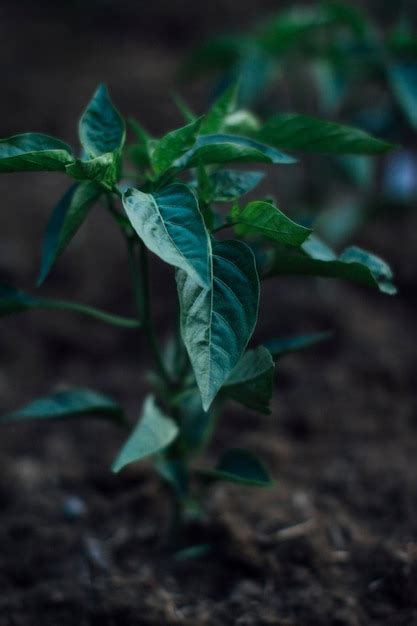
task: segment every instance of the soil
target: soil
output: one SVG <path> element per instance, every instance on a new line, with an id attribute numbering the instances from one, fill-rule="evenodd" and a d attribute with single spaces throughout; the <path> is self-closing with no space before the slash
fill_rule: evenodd
<path id="1" fill-rule="evenodd" d="M 277 484 L 266 491 L 219 484 L 209 493 L 204 520 L 187 528 L 188 544 L 209 544 L 211 549 L 194 560 L 173 558 L 165 546 L 169 497 L 146 462 L 116 477 L 108 468 L 124 437 L 114 426 L 89 419 L 63 424 L 2 425 L 0 445 L 0 626 L 134 626 L 163 625 L 202 626 L 253 625 L 306 626 L 411 626 L 417 623 L 417 479 L 416 344 L 417 212 L 414 207 L 377 214 L 355 240 L 392 261 L 401 293 L 393 299 L 356 286 L 301 278 L 269 282 L 263 295 L 259 338 L 334 328 L 335 339 L 308 351 L 287 357 L 278 363 L 272 415 L 260 416 L 231 405 L 223 417 L 206 462 L 213 463 L 221 451 L 231 446 L 247 447 L 262 456 Z M 149 15 L 137 35 L 131 20 L 140 18 L 132 8 L 125 35 L 102 21 L 96 24 L 97 7 L 84 20 L 76 13 L 61 14 L 47 7 L 3 2 L 0 8 L 2 73 L 1 136 L 29 129 L 50 132 L 75 143 L 75 119 L 98 81 L 108 81 L 117 104 L 127 114 L 134 114 L 153 130 L 179 121 L 169 98 L 181 52 L 195 39 L 188 20 L 179 38 L 167 16 L 157 27 Z M 0 414 L 35 397 L 65 386 L 87 386 L 111 394 L 126 406 L 133 421 L 146 389 L 146 347 L 143 338 L 66 314 L 36 313 L 1 320 Z M 75 299 L 127 314 L 131 309 L 124 252 L 106 217 L 97 209 L 52 274 L 42 293 Z M 34 282 L 42 233 L 49 210 L 67 183 L 58 175 L 1 176 L 0 278 L 28 289 Z M 155 317 L 162 334 L 173 320 L 173 275 L 157 264 L 154 270 Z M 280 179 L 272 184 L 291 202 L 291 184 Z M 187 90 L 196 106 L 203 101 L 203 89 L 199 85 Z M 207 29 L 216 19 L 214 10 L 200 16 Z M 225 24 L 231 24 L 233 3 L 225 3 Z M 164 4 L 156 1 L 153 10 L 163 16 Z M 249 20 L 258 5 L 250 3 Z"/>

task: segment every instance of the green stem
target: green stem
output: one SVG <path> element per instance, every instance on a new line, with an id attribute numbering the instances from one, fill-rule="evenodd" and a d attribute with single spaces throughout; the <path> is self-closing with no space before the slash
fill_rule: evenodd
<path id="1" fill-rule="evenodd" d="M 105 312 L 90 306 L 75 302 L 60 300 L 44 299 L 40 299 L 37 304 L 37 308 L 56 310 L 65 310 L 79 313 L 116 326 L 124 328 L 140 328 L 140 321 Z"/>

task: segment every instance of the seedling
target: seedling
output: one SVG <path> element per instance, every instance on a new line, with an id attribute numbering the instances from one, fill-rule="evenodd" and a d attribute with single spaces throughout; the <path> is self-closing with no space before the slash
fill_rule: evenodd
<path id="1" fill-rule="evenodd" d="M 267 487 L 273 482 L 261 461 L 250 450 L 226 449 L 215 467 L 208 467 L 199 458 L 209 443 L 217 419 L 228 401 L 268 414 L 273 387 L 274 359 L 290 351 L 301 349 L 327 337 L 325 333 L 273 339 L 262 345 L 248 347 L 257 322 L 261 281 L 282 275 L 303 274 L 346 279 L 373 286 L 386 293 L 394 293 L 391 271 L 385 262 L 365 250 L 352 247 L 337 255 L 301 224 L 295 223 L 268 199 L 245 201 L 245 194 L 254 190 L 264 176 L 260 170 L 230 169 L 230 164 L 269 163 L 281 167 L 293 167 L 297 159 L 265 143 L 245 135 L 247 118 L 237 110 L 235 86 L 229 89 L 203 116 L 196 118 L 187 110 L 187 123 L 156 140 L 136 122 L 131 123 L 136 140 L 126 147 L 125 122 L 112 103 L 105 86 L 99 86 L 81 118 L 78 128 L 82 151 L 79 157 L 63 141 L 35 132 L 0 140 L 0 172 L 39 171 L 64 172 L 74 181 L 53 210 L 43 240 L 38 286 L 42 285 L 93 207 L 98 202 L 109 212 L 126 243 L 128 265 L 126 281 L 130 275 L 137 312 L 135 319 L 114 315 L 86 305 L 29 294 L 4 285 L 0 289 L 0 315 L 35 309 L 69 310 L 147 336 L 152 365 L 149 383 L 153 390 L 143 401 L 138 422 L 133 426 L 119 404 L 105 395 L 86 389 L 74 389 L 43 397 L 4 417 L 3 421 L 80 417 L 92 414 L 108 419 L 131 431 L 113 463 L 113 472 L 151 456 L 158 474 L 171 488 L 178 521 L 199 502 L 201 488 L 221 479 L 251 486 Z M 165 345 L 161 347 L 151 311 L 152 290 L 147 265 L 155 255 L 175 269 L 180 323 Z M 314 134 L 340 151 L 357 140 L 372 153 L 391 146 L 360 131 L 334 125 L 329 136 L 327 123 L 314 120 Z M 290 149 L 311 145 L 311 133 L 290 118 L 280 123 Z M 128 157 L 135 167 L 134 172 L 123 172 Z"/>

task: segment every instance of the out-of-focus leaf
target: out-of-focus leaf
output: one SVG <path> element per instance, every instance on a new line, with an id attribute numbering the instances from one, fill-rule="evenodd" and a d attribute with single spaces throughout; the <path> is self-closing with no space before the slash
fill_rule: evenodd
<path id="1" fill-rule="evenodd" d="M 198 473 L 202 477 L 211 481 L 221 480 L 250 486 L 263 487 L 271 487 L 274 483 L 267 471 L 259 459 L 253 454 L 246 450 L 236 448 L 229 450 L 223 454 L 215 469 L 209 470 L 199 470 Z"/>
<path id="2" fill-rule="evenodd" d="M 264 125 L 256 137 L 262 141 L 266 141 L 275 146 L 285 149 L 338 154 L 376 154 L 383 153 L 395 147 L 390 143 L 376 138 L 361 130 L 356 128 L 322 120 L 305 115 L 289 114 L 277 114 L 270 118 Z"/>
<path id="3" fill-rule="evenodd" d="M 224 169 L 226 170 L 219 170 L 210 175 L 209 180 L 212 186 L 212 200 L 216 202 L 230 202 L 237 199 L 253 190 L 265 176 L 264 172 L 256 171 L 245 171 Z"/>
<path id="4" fill-rule="evenodd" d="M 90 209 L 102 193 L 100 186 L 93 182 L 84 182 L 70 188 L 64 195 L 53 211 L 47 226 L 43 243 L 41 266 L 37 283 L 39 285 L 43 283 L 50 271 L 58 256 L 62 253 L 84 221 Z"/>
<path id="5" fill-rule="evenodd" d="M 178 427 L 174 420 L 163 413 L 156 404 L 153 396 L 148 396 L 145 401 L 140 419 L 136 426 L 123 446 L 116 458 L 112 466 L 113 472 L 118 472 L 128 465 L 160 452 L 170 445 L 175 439 L 179 432 Z"/>
<path id="6" fill-rule="evenodd" d="M 57 419 L 77 417 L 88 415 L 94 415 L 105 418 L 124 423 L 125 419 L 122 408 L 110 398 L 104 395 L 88 389 L 74 389 L 72 390 L 58 392 L 48 396 L 36 399 L 23 407 L 9 414 L 0 417 L 0 422 L 5 422 L 31 420 Z"/>
<path id="7" fill-rule="evenodd" d="M 216 71 L 222 71 L 232 66 L 239 58 L 247 47 L 247 38 L 238 36 L 227 36 L 214 38 L 202 44 L 200 47 L 193 51 L 184 64 L 181 72 L 184 77 L 190 78 L 205 72 Z"/>
<path id="8" fill-rule="evenodd" d="M 237 96 L 239 88 L 237 84 L 233 84 L 216 100 L 202 120 L 200 131 L 200 135 L 209 135 L 221 133 L 225 131 L 225 119 L 236 110 L 237 104 Z"/>
<path id="9" fill-rule="evenodd" d="M 129 189 L 123 196 L 123 205 L 132 226 L 148 248 L 166 262 L 185 271 L 200 286 L 206 286 L 210 283 L 209 270 L 209 241 L 203 218 L 200 212 L 197 199 L 191 189 L 182 183 L 176 183 L 150 195 L 135 189 Z"/>
<path id="10" fill-rule="evenodd" d="M 413 62 L 404 62 L 391 63 L 388 67 L 388 76 L 393 90 L 399 105 L 412 127 L 417 129 L 417 61 Z"/>
<path id="11" fill-rule="evenodd" d="M 312 333 L 301 335 L 297 335 L 285 337 L 282 337 L 266 341 L 263 345 L 264 345 L 274 358 L 279 358 L 287 354 L 308 348 L 316 344 L 329 339 L 334 335 L 331 331 L 325 331 L 323 332 Z"/>
<path id="12" fill-rule="evenodd" d="M 247 236 L 258 236 L 276 242 L 288 245 L 298 246 L 304 242 L 312 231 L 294 222 L 276 207 L 271 203 L 263 201 L 252 201 L 244 207 L 234 206 L 231 215 L 236 234 L 240 237 Z"/>
<path id="13" fill-rule="evenodd" d="M 40 133 L 27 133 L 0 140 L 0 172 L 41 171 L 65 171 L 66 166 L 74 161 L 74 157 L 69 146 L 63 142 L 59 140 Z"/>
<path id="14" fill-rule="evenodd" d="M 222 395 L 229 397 L 247 407 L 265 414 L 270 413 L 269 404 L 272 396 L 274 363 L 270 353 L 263 345 L 257 348 L 246 352 L 233 370 L 222 388 Z"/>

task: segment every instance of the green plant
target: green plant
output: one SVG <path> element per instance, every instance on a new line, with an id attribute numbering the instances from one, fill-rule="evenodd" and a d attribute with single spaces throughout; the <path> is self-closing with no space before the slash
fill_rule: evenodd
<path id="1" fill-rule="evenodd" d="M 407 141 L 415 136 L 417 124 L 417 36 L 403 11 L 394 27 L 380 29 L 367 14 L 356 6 L 334 0 L 323 0 L 310 6 L 296 5 L 281 11 L 245 32 L 210 39 L 191 54 L 183 66 L 183 77 L 189 79 L 207 73 L 216 76 L 216 94 L 238 79 L 240 83 L 239 107 L 255 107 L 261 118 L 253 120 L 252 136 L 268 137 L 269 143 L 280 149 L 288 149 L 287 135 L 282 133 L 282 122 L 288 128 L 286 116 L 280 113 L 270 116 L 272 110 L 302 110 L 357 126 L 368 132 L 382 134 L 396 141 Z M 388 159 L 384 165 L 383 186 L 375 162 L 367 157 L 366 152 L 354 143 L 341 154 L 337 154 L 337 143 L 321 145 L 314 136 L 314 151 L 335 154 L 336 158 L 321 160 L 309 165 L 308 207 L 301 207 L 310 213 L 315 229 L 332 244 L 346 241 L 377 208 L 395 203 L 408 205 L 414 199 L 415 187 L 402 171 L 406 168 L 415 170 L 415 156 L 405 152 Z M 325 167 L 342 190 L 336 200 L 328 185 L 322 185 L 322 172 Z M 306 116 L 303 123 L 309 128 L 310 120 Z M 311 146 L 304 144 L 303 149 L 310 150 Z"/>
<path id="2" fill-rule="evenodd" d="M 152 455 L 156 470 L 172 489 L 177 521 L 194 506 L 200 495 L 198 487 L 221 479 L 249 485 L 268 486 L 272 482 L 263 465 L 251 452 L 238 449 L 227 450 L 213 469 L 194 462 L 208 445 L 217 417 L 228 400 L 268 414 L 273 384 L 274 359 L 290 351 L 301 349 L 327 337 L 325 333 L 271 340 L 264 345 L 247 348 L 257 321 L 261 280 L 284 274 L 303 274 L 348 279 L 394 293 L 390 268 L 381 259 L 359 248 L 350 248 L 338 256 L 303 226 L 292 221 L 268 199 L 245 202 L 242 197 L 257 186 L 263 173 L 225 167 L 230 163 L 270 163 L 290 167 L 296 159 L 264 143 L 239 135 L 236 123 L 236 88 L 231 88 L 199 119 L 187 112 L 188 123 L 158 139 L 152 137 L 134 120 L 131 124 L 136 140 L 126 148 L 125 122 L 111 102 L 106 87 L 99 86 L 78 124 L 83 156 L 79 157 L 62 141 L 35 132 L 0 140 L 0 172 L 39 171 L 62 171 L 75 181 L 53 210 L 44 236 L 38 286 L 43 283 L 96 202 L 111 214 L 126 243 L 129 269 L 137 311 L 136 320 L 118 316 L 81 304 L 35 296 L 4 285 L 0 287 L 0 316 L 34 309 L 66 309 L 146 335 L 154 363 L 149 379 L 154 392 L 145 399 L 139 419 L 112 465 L 115 472 L 136 461 Z M 104 395 L 85 389 L 76 389 L 41 398 L 1 419 L 9 420 L 65 418 L 96 414 L 130 429 L 130 423 L 119 404 Z M 149 251 L 175 268 L 179 307 L 179 327 L 162 350 L 153 324 L 148 266 Z M 316 121 L 316 133 L 321 129 L 324 141 L 340 150 L 357 140 L 370 153 L 388 149 L 389 145 L 359 131 L 333 126 L 333 133 L 327 138 L 327 124 Z M 127 155 L 136 167 L 135 172 L 123 172 Z M 220 239 L 219 233 L 227 229 L 235 234 L 234 239 Z M 286 128 L 290 138 L 293 127 L 290 120 Z M 310 134 L 304 131 L 304 142 L 310 143 Z M 304 143 L 297 133 L 297 148 Z"/>

